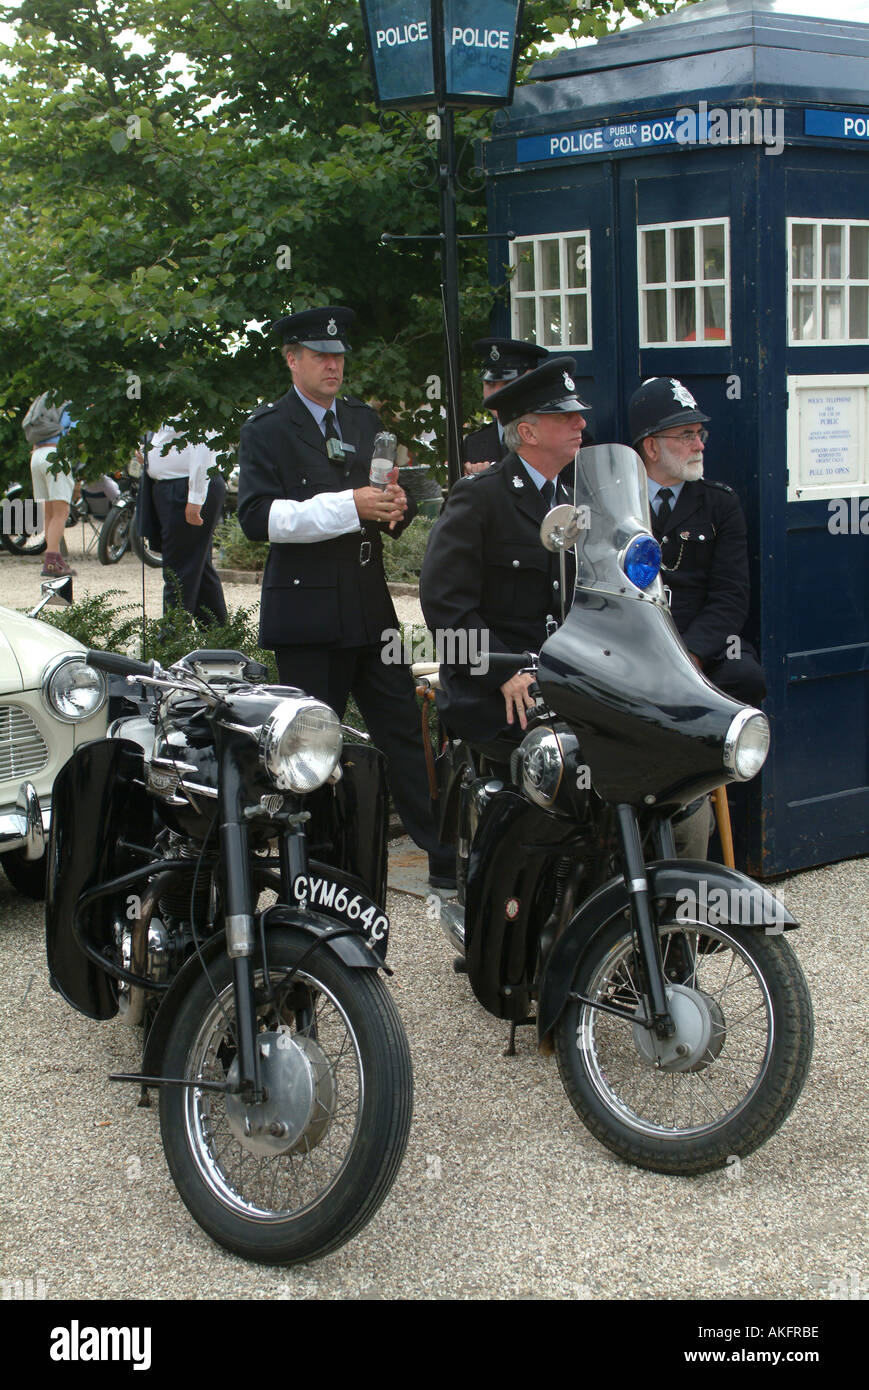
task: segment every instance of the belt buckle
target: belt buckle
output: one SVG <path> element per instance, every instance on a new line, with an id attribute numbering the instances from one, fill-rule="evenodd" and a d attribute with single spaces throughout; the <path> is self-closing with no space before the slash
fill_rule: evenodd
<path id="1" fill-rule="evenodd" d="M 359 559 L 360 566 L 366 566 L 371 560 L 372 545 L 370 541 L 366 540 L 360 544 Z"/>

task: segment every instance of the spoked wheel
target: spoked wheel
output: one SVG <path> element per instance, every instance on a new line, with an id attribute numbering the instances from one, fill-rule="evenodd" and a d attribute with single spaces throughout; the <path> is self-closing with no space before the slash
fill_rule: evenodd
<path id="1" fill-rule="evenodd" d="M 276 993 L 273 1002 L 258 1002 L 258 1041 L 266 1099 L 257 1105 L 247 1104 L 240 1095 L 196 1088 L 165 1087 L 160 1096 L 161 1133 L 167 1160 L 180 1195 L 199 1224 L 222 1246 L 251 1260 L 288 1264 L 320 1257 L 346 1242 L 370 1220 L 392 1186 L 406 1146 L 412 1112 L 412 1072 L 406 1036 L 391 997 L 376 972 L 348 967 L 325 946 L 312 951 L 288 984 L 284 978 L 310 948 L 312 937 L 281 927 L 269 932 L 269 974 Z M 233 1083 L 238 1076 L 231 961 L 221 956 L 210 971 L 211 982 L 201 976 L 182 1003 L 166 1047 L 164 1075 Z M 254 975 L 259 1001 L 265 979 L 260 968 Z"/>
<path id="2" fill-rule="evenodd" d="M 106 565 L 118 563 L 130 546 L 130 526 L 133 514 L 128 506 L 120 507 L 112 507 L 101 527 L 98 542 L 98 557 L 101 564 Z"/>
<path id="3" fill-rule="evenodd" d="M 800 1094 L 812 1052 L 813 1018 L 807 986 L 799 965 L 786 940 L 733 926 L 671 922 L 659 927 L 669 1005 L 677 1028 L 675 1037 L 660 1041 L 646 1028 L 572 999 L 556 1025 L 555 1042 L 561 1079 L 577 1114 L 600 1142 L 635 1165 L 669 1173 L 699 1173 L 726 1165 L 728 1159 L 750 1153 L 768 1139 L 784 1121 Z M 632 933 L 623 918 L 604 931 L 580 963 L 573 984 L 574 993 L 642 1015 L 644 1011 Z"/>
<path id="4" fill-rule="evenodd" d="M 137 558 L 150 568 L 162 568 L 162 555 L 151 550 L 149 542 L 140 535 L 136 524 L 135 515 L 130 520 L 129 532 L 130 546 Z"/>

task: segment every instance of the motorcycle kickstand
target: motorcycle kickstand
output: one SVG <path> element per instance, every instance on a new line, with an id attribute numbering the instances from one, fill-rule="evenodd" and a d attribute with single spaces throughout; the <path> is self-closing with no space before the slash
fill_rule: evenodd
<path id="1" fill-rule="evenodd" d="M 516 1031 L 518 1027 L 527 1025 L 536 1024 L 536 1018 L 532 1017 L 527 1017 L 523 1019 L 516 1021 L 510 1023 L 510 1031 L 508 1044 L 502 1055 L 505 1057 L 517 1055 L 515 1045 Z"/>

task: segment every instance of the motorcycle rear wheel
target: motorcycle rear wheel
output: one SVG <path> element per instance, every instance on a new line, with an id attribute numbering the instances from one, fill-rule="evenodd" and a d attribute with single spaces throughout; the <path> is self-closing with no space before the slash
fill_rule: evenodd
<path id="1" fill-rule="evenodd" d="M 779 1128 L 798 1099 L 811 1059 L 814 1019 L 806 982 L 796 958 L 784 938 L 725 924 L 668 922 L 658 926 L 671 1007 L 680 1010 L 689 1054 L 658 1067 L 647 1054 L 652 1047 L 647 1030 L 572 998 L 555 1028 L 555 1047 L 561 1079 L 573 1107 L 593 1135 L 610 1150 L 637 1166 L 671 1174 L 698 1174 L 731 1164 L 758 1148 Z M 603 932 L 579 964 L 573 982 L 573 993 L 642 1013 L 643 1005 L 638 985 L 632 931 L 622 917 Z"/>
<path id="2" fill-rule="evenodd" d="M 113 507 L 108 514 L 100 530 L 98 541 L 98 559 L 103 566 L 119 562 L 130 546 L 130 529 L 132 514 L 127 506 L 121 508 Z"/>
<path id="3" fill-rule="evenodd" d="M 244 1125 L 257 1109 L 215 1091 L 165 1086 L 160 1095 L 161 1134 L 167 1161 L 178 1191 L 196 1221 L 222 1246 L 243 1257 L 265 1263 L 288 1264 L 316 1259 L 344 1244 L 370 1220 L 386 1196 L 398 1172 L 410 1129 L 413 1087 L 410 1054 L 401 1020 L 383 981 L 372 971 L 348 967 L 325 945 L 311 953 L 293 980 L 292 995 L 278 989 L 275 1004 L 258 1004 L 259 1033 L 273 1060 L 282 1052 L 293 1081 L 269 1097 L 276 1121 L 289 1124 L 289 1139 L 260 1134 L 245 1138 Z M 232 971 L 230 959 L 222 955 L 210 969 L 210 981 L 201 975 L 183 1001 L 167 1042 L 163 1074 L 223 1081 L 231 1076 L 235 1058 Z M 268 933 L 269 975 L 275 986 L 308 950 L 312 938 L 290 928 L 275 928 Z M 307 1118 L 296 1097 L 300 1080 L 314 1093 Z M 261 965 L 254 973 L 257 987 L 264 983 Z"/>

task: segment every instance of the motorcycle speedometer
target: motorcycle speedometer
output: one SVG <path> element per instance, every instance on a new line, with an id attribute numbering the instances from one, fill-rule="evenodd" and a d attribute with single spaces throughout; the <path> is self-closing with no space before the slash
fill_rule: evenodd
<path id="1" fill-rule="evenodd" d="M 101 671 L 86 664 L 84 656 L 74 652 L 62 654 L 47 665 L 42 675 L 41 690 L 43 699 L 49 709 L 57 718 L 70 723 L 77 723 L 90 718 L 102 708 L 107 696 L 107 684 L 105 676 Z"/>
<path id="2" fill-rule="evenodd" d="M 282 790 L 308 794 L 323 785 L 333 772 L 342 752 L 343 742 L 340 722 L 337 715 L 329 706 L 310 697 L 281 699 L 263 724 L 259 742 L 259 758 L 273 783 Z"/>

